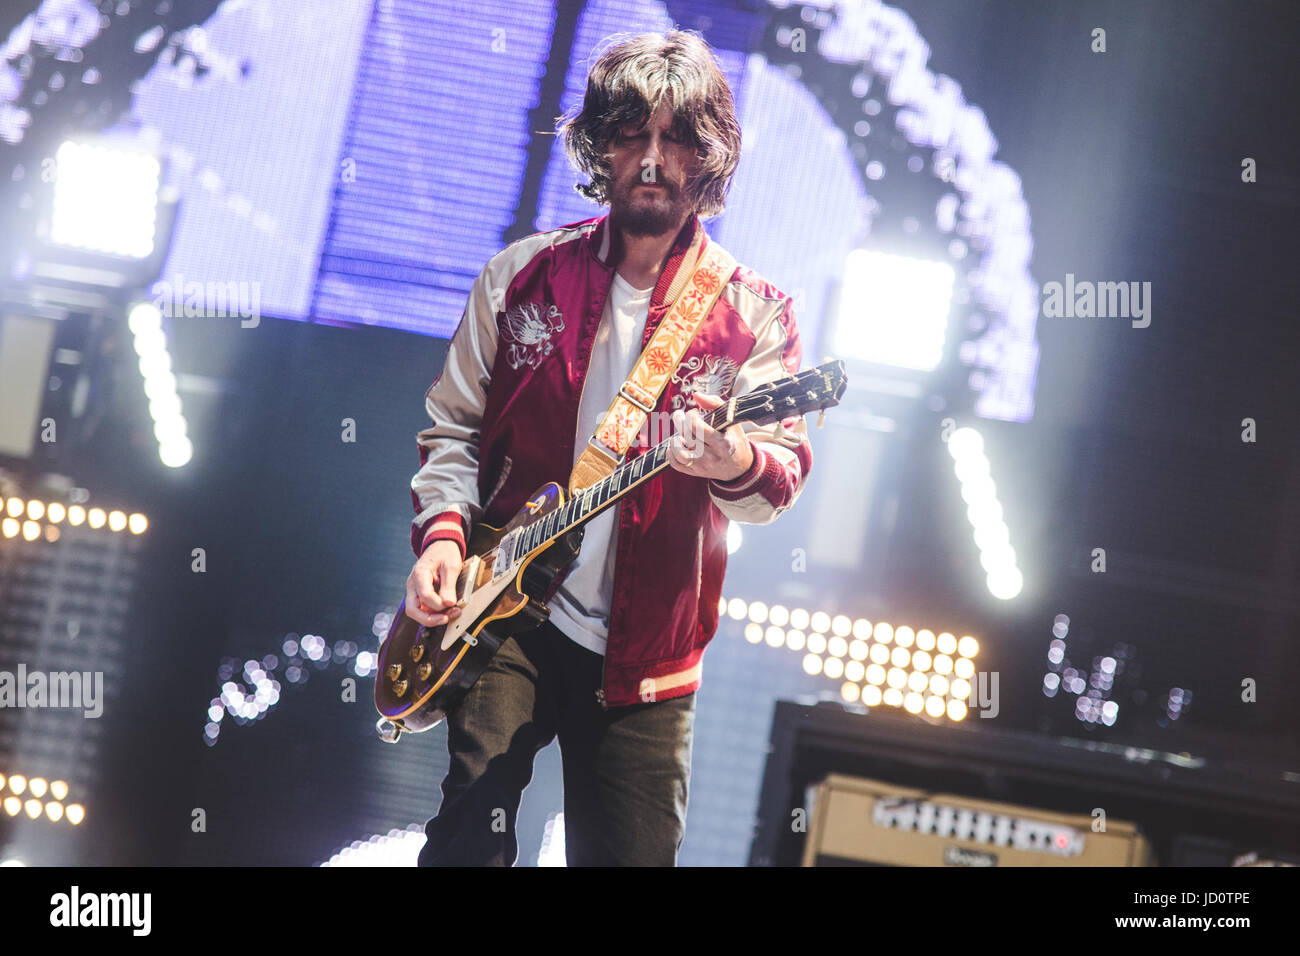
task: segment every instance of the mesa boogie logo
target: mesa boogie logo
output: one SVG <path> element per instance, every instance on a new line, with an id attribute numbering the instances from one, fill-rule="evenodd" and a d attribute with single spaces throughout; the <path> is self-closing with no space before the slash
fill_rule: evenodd
<path id="1" fill-rule="evenodd" d="M 957 846 L 949 846 L 944 848 L 944 864 L 954 866 L 977 867 L 991 867 L 997 865 L 997 858 L 995 854 L 965 849 Z"/>

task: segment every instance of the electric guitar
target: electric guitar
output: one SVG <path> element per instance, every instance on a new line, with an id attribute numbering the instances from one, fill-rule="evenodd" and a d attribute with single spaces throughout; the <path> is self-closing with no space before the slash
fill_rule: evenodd
<path id="1" fill-rule="evenodd" d="M 668 438 L 638 457 L 617 466 L 609 475 L 567 498 L 564 489 L 553 481 L 540 487 L 503 528 L 478 523 L 471 531 L 456 587 L 460 616 L 437 627 L 423 626 L 406 615 L 403 601 L 380 648 L 374 697 L 381 718 L 376 727 L 382 739 L 394 743 L 403 732 L 419 733 L 438 725 L 488 666 L 500 645 L 513 635 L 535 628 L 549 617 L 549 608 L 538 599 L 578 554 L 585 523 L 669 465 Z M 790 417 L 836 406 L 848 385 L 843 362 L 833 361 L 758 387 L 742 396 L 732 398 L 702 416 L 712 428 L 722 430 L 739 421 L 765 425 Z"/>

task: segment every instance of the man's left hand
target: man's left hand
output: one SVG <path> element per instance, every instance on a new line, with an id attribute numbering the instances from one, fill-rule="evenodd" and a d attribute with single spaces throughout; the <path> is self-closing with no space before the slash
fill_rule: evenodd
<path id="1" fill-rule="evenodd" d="M 687 413 L 679 410 L 672 413 L 673 436 L 670 440 L 668 452 L 669 464 L 680 472 L 698 477 L 723 481 L 733 480 L 749 469 L 753 462 L 754 450 L 741 425 L 736 422 L 722 432 L 711 427 L 704 421 L 699 409 L 692 409 Z M 700 409 L 708 412 L 724 403 L 721 397 L 697 392 L 695 399 Z"/>

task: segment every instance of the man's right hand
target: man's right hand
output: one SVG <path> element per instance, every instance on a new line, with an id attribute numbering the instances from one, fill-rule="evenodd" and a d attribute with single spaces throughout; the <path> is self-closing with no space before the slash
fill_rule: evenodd
<path id="1" fill-rule="evenodd" d="M 454 540 L 433 541 L 416 562 L 406 582 L 405 614 L 424 626 L 440 626 L 461 613 L 461 608 L 455 607 L 457 578 L 463 563 L 459 546 Z"/>

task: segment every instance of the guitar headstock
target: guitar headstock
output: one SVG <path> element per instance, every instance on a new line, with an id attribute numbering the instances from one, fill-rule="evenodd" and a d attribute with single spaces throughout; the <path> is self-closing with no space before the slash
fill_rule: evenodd
<path id="1" fill-rule="evenodd" d="M 836 360 L 760 386 L 736 399 L 735 410 L 730 422 L 748 421 L 762 425 L 832 407 L 838 404 L 847 387 L 847 375 L 843 361 Z"/>

